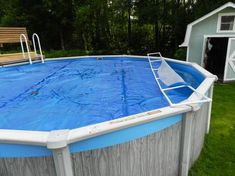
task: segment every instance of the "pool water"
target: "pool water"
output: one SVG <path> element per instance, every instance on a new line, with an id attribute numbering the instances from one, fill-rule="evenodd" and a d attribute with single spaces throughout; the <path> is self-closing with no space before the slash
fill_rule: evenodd
<path id="1" fill-rule="evenodd" d="M 147 59 L 141 59 L 125 58 L 106 58 L 102 60 L 97 60 L 96 58 L 82 59 L 71 59 L 51 61 L 47 61 L 43 64 L 39 63 L 31 65 L 25 65 L 0 68 L 0 129 L 8 129 L 29 130 L 46 131 L 62 129 L 72 129 L 111 120 L 151 110 L 169 106 L 166 100 L 161 93 L 152 73 Z M 184 100 L 190 96 L 192 92 L 183 89 L 179 90 L 171 90 L 168 94 L 173 102 L 179 102 Z M 201 80 L 195 81 L 193 77 L 186 81 L 196 87 L 199 85 Z M 185 78 L 189 78 L 188 74 Z"/>

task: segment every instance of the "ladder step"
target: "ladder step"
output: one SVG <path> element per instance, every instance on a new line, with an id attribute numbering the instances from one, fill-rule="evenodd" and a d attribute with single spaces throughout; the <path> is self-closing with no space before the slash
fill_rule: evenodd
<path id="1" fill-rule="evenodd" d="M 161 89 L 164 91 L 169 90 L 176 89 L 184 87 L 189 87 L 185 85 L 181 85 L 179 86 L 172 87 Z"/>
<path id="2" fill-rule="evenodd" d="M 150 62 L 160 62 L 160 60 L 150 60 Z"/>

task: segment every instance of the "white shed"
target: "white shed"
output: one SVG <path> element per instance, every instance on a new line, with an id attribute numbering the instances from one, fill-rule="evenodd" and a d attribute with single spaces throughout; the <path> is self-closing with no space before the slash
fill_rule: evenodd
<path id="1" fill-rule="evenodd" d="M 221 81 L 230 81 L 235 80 L 235 4 L 230 2 L 229 2 L 209 13 L 193 22 L 188 24 L 185 36 L 184 42 L 179 47 L 187 47 L 187 58 L 186 56 L 188 62 L 195 62 L 207 69 L 209 71 L 218 76 Z"/>

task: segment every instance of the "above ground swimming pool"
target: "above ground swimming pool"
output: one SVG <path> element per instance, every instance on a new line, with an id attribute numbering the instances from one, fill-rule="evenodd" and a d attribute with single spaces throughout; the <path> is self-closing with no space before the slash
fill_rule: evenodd
<path id="1" fill-rule="evenodd" d="M 159 175 L 175 175 L 184 173 L 188 168 L 178 166 L 180 160 L 184 162 L 185 155 L 180 153 L 196 141 L 190 142 L 181 136 L 189 131 L 184 125 L 188 125 L 184 119 L 194 112 L 195 116 L 201 116 L 200 125 L 204 124 L 204 133 L 209 125 L 211 102 L 192 104 L 188 100 L 194 96 L 195 92 L 185 86 L 174 89 L 168 88 L 164 96 L 151 69 L 148 58 L 144 56 L 85 56 L 83 57 L 47 59 L 45 63 L 17 64 L 0 68 L 0 157 L 0 174 L 9 175 L 72 175 L 131 175 L 131 171 L 123 166 L 124 159 L 120 153 L 135 157 L 131 147 L 139 153 L 142 158 L 141 149 L 146 150 L 154 146 L 161 146 L 161 149 L 152 151 L 152 153 L 162 155 L 160 151 L 165 148 L 168 157 L 173 159 L 177 166 L 169 171 L 166 166 L 163 171 L 153 169 L 149 171 L 140 160 L 131 166 L 143 165 L 141 172 L 137 170 L 135 175 L 151 175 L 151 173 L 159 173 Z M 195 64 L 192 64 L 165 58 L 168 65 L 190 86 L 202 94 L 211 97 L 213 89 L 211 87 L 216 77 Z M 174 138 L 170 143 L 176 147 L 169 149 L 164 145 L 169 145 L 169 139 L 161 144 L 147 145 L 153 141 L 159 141 L 157 134 L 166 133 L 177 126 L 182 125 L 182 130 L 178 127 L 175 132 L 170 131 L 171 136 L 165 134 L 166 138 Z M 186 101 L 185 105 L 171 107 L 167 97 L 175 104 Z M 95 159 L 102 157 L 102 153 L 108 153 L 104 160 L 98 159 L 95 164 L 91 158 Z M 110 171 L 110 160 L 115 160 L 117 166 L 113 165 Z M 159 80 L 161 87 L 167 88 L 163 80 Z M 161 62 L 155 62 L 154 67 L 160 67 Z M 126 145 L 130 148 L 122 153 Z M 194 153 L 194 160 L 199 155 Z M 161 156 L 164 161 L 166 156 Z M 195 124 L 195 130 L 199 124 Z M 145 165 L 151 165 L 150 161 Z M 180 150 L 173 152 L 176 148 Z M 139 145 L 139 149 L 134 148 Z"/>

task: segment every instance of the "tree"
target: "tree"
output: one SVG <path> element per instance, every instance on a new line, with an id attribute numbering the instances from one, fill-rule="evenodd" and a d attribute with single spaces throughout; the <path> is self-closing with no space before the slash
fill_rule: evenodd
<path id="1" fill-rule="evenodd" d="M 160 51 L 167 56 L 172 56 L 177 49 L 179 44 L 183 41 L 187 24 L 225 3 L 228 0 L 127 0 L 123 1 L 111 0 L 91 0 L 89 1 L 79 0 L 9 0 L 0 0 L 0 26 L 26 26 L 30 34 L 34 32 L 38 33 L 41 38 L 43 47 L 47 49 L 72 49 L 74 48 L 89 51 L 100 51 L 103 53 L 125 53 L 125 52 L 142 54 L 153 51 Z"/>
<path id="2" fill-rule="evenodd" d="M 72 25 L 74 14 L 73 5 L 73 1 L 71 0 L 58 0 L 60 1 L 52 0 L 43 0 L 44 5 L 47 10 L 49 13 L 49 18 L 51 18 L 52 19 L 55 26 L 53 27 L 54 29 L 56 28 L 58 29 L 60 41 L 61 49 L 65 50 L 65 38 L 69 38 L 70 35 L 73 30 Z"/>

